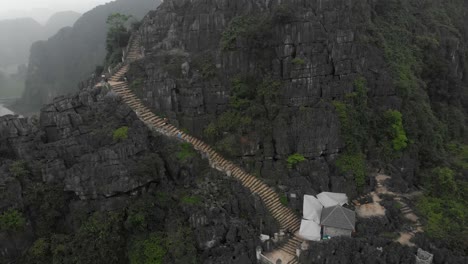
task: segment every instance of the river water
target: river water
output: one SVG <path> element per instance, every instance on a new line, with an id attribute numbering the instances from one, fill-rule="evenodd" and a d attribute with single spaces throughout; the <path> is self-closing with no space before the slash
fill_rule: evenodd
<path id="1" fill-rule="evenodd" d="M 9 115 L 9 114 L 11 115 L 15 113 L 13 112 L 12 111 L 8 109 L 4 106 L 5 102 L 9 101 L 11 100 L 5 99 L 0 98 L 0 116 Z"/>

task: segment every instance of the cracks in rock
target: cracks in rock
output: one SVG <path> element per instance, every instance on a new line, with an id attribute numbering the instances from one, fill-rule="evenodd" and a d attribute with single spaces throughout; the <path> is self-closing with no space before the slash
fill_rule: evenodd
<path id="1" fill-rule="evenodd" d="M 116 192 L 115 194 L 109 195 L 102 195 L 105 199 L 112 198 L 114 198 L 124 196 L 135 196 L 131 194 L 137 192 L 143 193 L 141 192 L 148 189 L 149 189 L 150 185 L 153 184 L 158 184 L 158 182 L 154 180 L 152 180 L 144 184 L 130 190 L 123 192 Z"/>

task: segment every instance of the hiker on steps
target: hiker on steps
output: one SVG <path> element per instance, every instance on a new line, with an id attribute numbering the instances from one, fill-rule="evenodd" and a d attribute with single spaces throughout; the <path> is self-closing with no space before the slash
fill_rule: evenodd
<path id="1" fill-rule="evenodd" d="M 168 118 L 164 118 L 163 121 L 163 125 L 167 125 L 168 123 Z"/>

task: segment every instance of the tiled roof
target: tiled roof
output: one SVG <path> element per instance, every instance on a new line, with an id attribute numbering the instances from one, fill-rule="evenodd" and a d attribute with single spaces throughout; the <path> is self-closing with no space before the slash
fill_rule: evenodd
<path id="1" fill-rule="evenodd" d="M 338 205 L 322 209 L 321 221 L 321 225 L 351 230 L 354 230 L 356 221 L 355 212 L 351 210 Z"/>

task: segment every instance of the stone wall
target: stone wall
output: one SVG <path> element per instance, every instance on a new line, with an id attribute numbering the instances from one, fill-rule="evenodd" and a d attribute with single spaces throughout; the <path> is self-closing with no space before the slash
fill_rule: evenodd
<path id="1" fill-rule="evenodd" d="M 323 229 L 323 234 L 324 236 L 327 235 L 333 238 L 333 237 L 344 236 L 351 237 L 352 230 L 342 229 L 343 228 L 328 227 L 324 226 Z"/>

